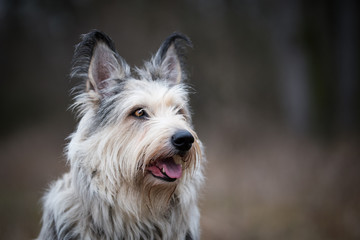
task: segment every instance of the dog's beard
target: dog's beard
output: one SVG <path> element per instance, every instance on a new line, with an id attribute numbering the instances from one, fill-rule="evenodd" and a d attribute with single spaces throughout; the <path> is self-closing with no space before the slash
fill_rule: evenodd
<path id="1" fill-rule="evenodd" d="M 201 153 L 200 143 L 195 132 L 188 127 L 195 140 L 190 150 L 184 153 L 175 150 L 169 141 L 171 137 L 171 127 L 163 130 L 163 126 L 156 128 L 153 126 L 145 127 L 141 130 L 150 129 L 152 131 L 139 131 L 140 126 L 124 121 L 122 124 L 116 125 L 122 128 L 116 128 L 111 125 L 101 131 L 97 132 L 88 139 L 80 144 L 88 147 L 81 152 L 86 153 L 81 158 L 81 167 L 86 167 L 85 172 L 91 175 L 91 186 L 97 196 L 111 205 L 125 206 L 125 211 L 132 215 L 139 216 L 147 213 L 158 214 L 162 213 L 167 210 L 172 203 L 182 194 L 181 186 L 186 186 L 192 178 L 194 173 L 200 165 Z"/>
<path id="2" fill-rule="evenodd" d="M 177 191 L 180 185 L 186 185 L 189 181 L 197 164 L 196 164 L 199 160 L 200 146 L 196 143 L 190 150 L 184 154 L 175 154 L 171 151 L 166 154 L 156 154 L 149 160 L 144 162 L 138 170 L 138 175 L 136 178 L 136 186 L 141 196 L 142 205 L 146 207 L 146 211 L 150 212 L 153 215 L 162 214 L 173 204 L 175 204 L 178 199 L 177 194 L 182 194 Z"/>

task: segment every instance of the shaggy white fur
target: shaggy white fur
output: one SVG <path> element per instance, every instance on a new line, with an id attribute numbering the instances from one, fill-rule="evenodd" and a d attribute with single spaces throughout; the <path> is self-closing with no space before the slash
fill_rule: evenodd
<path id="1" fill-rule="evenodd" d="M 184 35 L 174 34 L 167 38 L 151 61 L 145 63 L 144 68 L 138 68 L 131 72 L 129 66 L 116 52 L 113 44 L 109 37 L 98 31 L 93 31 L 83 36 L 82 41 L 77 45 L 74 57 L 72 77 L 83 79 L 84 85 L 75 97 L 74 107 L 77 111 L 80 119 L 77 129 L 70 137 L 66 153 L 71 170 L 60 179 L 53 183 L 43 199 L 44 212 L 42 221 L 43 225 L 38 239 L 200 239 L 198 193 L 204 180 L 202 167 L 205 160 L 202 145 L 192 127 L 188 103 L 188 89 L 183 82 L 185 78 L 183 50 L 185 45 L 191 45 L 190 40 Z M 178 131 L 186 131 L 188 139 L 189 148 L 179 150 L 172 140 Z"/>

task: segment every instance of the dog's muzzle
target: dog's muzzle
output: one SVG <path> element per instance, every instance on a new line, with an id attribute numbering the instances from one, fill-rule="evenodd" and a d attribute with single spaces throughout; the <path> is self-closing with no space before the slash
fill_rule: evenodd
<path id="1" fill-rule="evenodd" d="M 146 166 L 146 170 L 152 174 L 156 178 L 163 180 L 167 182 L 174 182 L 182 176 L 183 171 L 181 162 L 179 162 L 191 148 L 194 142 L 194 138 L 191 133 L 185 130 L 178 130 L 171 138 L 171 142 L 174 147 L 178 151 L 176 155 L 173 156 L 154 159 Z"/>

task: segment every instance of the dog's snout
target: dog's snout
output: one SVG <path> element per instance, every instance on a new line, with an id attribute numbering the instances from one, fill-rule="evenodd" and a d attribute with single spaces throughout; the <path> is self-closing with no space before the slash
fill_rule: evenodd
<path id="1" fill-rule="evenodd" d="M 177 150 L 183 151 L 187 151 L 191 148 L 193 141 L 194 143 L 194 138 L 191 133 L 185 130 L 180 130 L 173 135 L 171 140 L 173 145 Z"/>

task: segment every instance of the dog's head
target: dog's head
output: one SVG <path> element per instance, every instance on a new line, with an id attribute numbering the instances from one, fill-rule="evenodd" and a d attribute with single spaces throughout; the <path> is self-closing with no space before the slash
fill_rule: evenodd
<path id="1" fill-rule="evenodd" d="M 174 190 L 178 185 L 187 184 L 198 174 L 201 158 L 201 144 L 192 127 L 188 103 L 188 89 L 184 82 L 186 75 L 184 68 L 184 50 L 186 46 L 191 46 L 191 42 L 186 36 L 174 33 L 166 39 L 151 60 L 145 63 L 143 68 L 136 68 L 132 71 L 125 61 L 120 57 L 116 51 L 113 43 L 108 36 L 98 31 L 94 31 L 82 36 L 82 40 L 76 47 L 73 63 L 72 78 L 81 78 L 84 84 L 75 97 L 75 106 L 78 110 L 80 121 L 77 131 L 72 135 L 68 148 L 68 155 L 73 171 L 81 172 L 81 179 L 87 179 L 90 188 L 102 194 L 107 198 L 115 197 L 121 186 L 126 185 L 130 190 L 135 188 L 140 189 L 170 189 Z"/>

